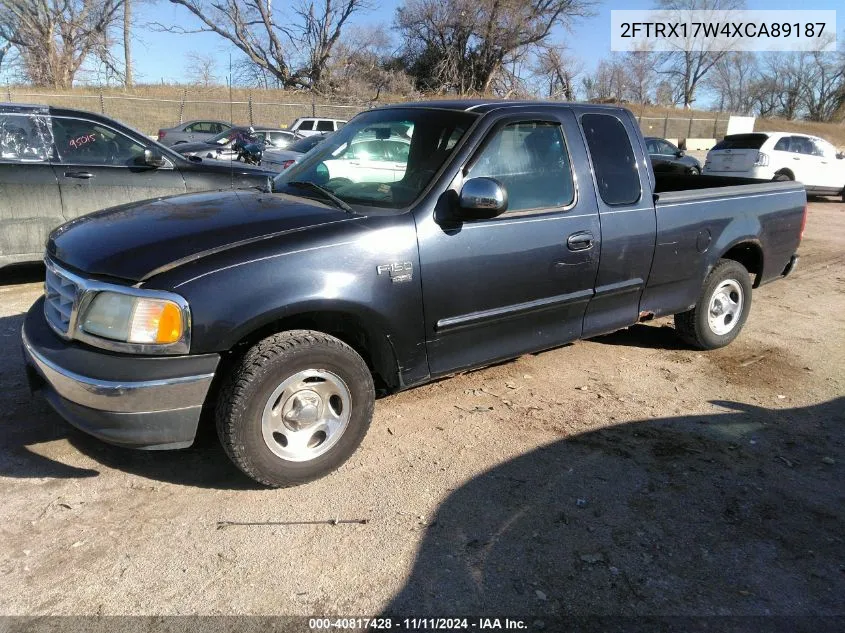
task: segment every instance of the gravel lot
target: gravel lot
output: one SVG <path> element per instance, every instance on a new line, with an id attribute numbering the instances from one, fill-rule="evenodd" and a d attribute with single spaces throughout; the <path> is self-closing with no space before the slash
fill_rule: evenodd
<path id="1" fill-rule="evenodd" d="M 42 402 L 28 395 L 19 347 L 22 314 L 41 292 L 36 268 L 7 274 L 0 288 L 0 576 L 1 614 L 376 614 L 384 610 L 442 616 L 460 613 L 523 616 L 533 622 L 558 615 L 764 615 L 845 615 L 845 203 L 813 201 L 799 266 L 794 276 L 755 291 L 752 313 L 741 337 L 727 349 L 703 354 L 680 345 L 667 319 L 463 375 L 378 401 L 372 430 L 359 451 L 340 472 L 308 486 L 286 490 L 260 490 L 231 466 L 211 437 L 185 451 L 149 453 L 112 448 L 71 429 Z M 363 524 L 282 525 L 278 523 L 333 519 L 367 519 Z M 219 528 L 218 521 L 268 523 Z"/>

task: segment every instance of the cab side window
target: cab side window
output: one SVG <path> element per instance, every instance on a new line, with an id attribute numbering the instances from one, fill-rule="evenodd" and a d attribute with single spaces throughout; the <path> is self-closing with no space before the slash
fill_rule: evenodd
<path id="1" fill-rule="evenodd" d="M 305 120 L 300 123 L 300 124 L 297 129 L 302 130 L 309 131 L 313 130 L 314 122 L 313 120 Z"/>
<path id="2" fill-rule="evenodd" d="M 101 166 L 133 166 L 143 156 L 145 148 L 134 140 L 116 131 L 101 125 L 82 119 L 53 117 L 53 130 L 58 158 L 62 164 Z"/>
<path id="3" fill-rule="evenodd" d="M 41 114 L 24 114 L 10 113 L 0 115 L 0 161 L 25 162 L 48 162 L 53 154 L 53 137 L 49 116 Z"/>
<path id="4" fill-rule="evenodd" d="M 660 150 L 660 154 L 665 155 L 674 156 L 678 151 L 676 147 L 665 141 L 661 141 L 659 144 Z"/>
<path id="5" fill-rule="evenodd" d="M 612 206 L 636 203 L 640 199 L 641 189 L 637 163 L 630 140 L 623 124 L 616 116 L 604 114 L 586 114 L 581 117 L 581 123 L 592 160 L 599 193 L 605 203 Z"/>
<path id="6" fill-rule="evenodd" d="M 329 120 L 321 120 L 317 122 L 317 128 L 316 126 L 317 131 L 324 132 L 330 132 L 334 131 L 333 121 Z"/>
<path id="7" fill-rule="evenodd" d="M 467 174 L 467 178 L 484 177 L 494 178 L 504 186 L 508 195 L 508 213 L 534 209 L 551 209 L 569 206 L 575 199 L 574 181 L 564 140 L 559 124 L 544 122 L 522 122 L 507 125 L 496 131 L 483 148 Z"/>

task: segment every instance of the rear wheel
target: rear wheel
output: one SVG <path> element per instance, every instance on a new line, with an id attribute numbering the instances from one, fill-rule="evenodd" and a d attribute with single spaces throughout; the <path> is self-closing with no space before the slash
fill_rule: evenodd
<path id="1" fill-rule="evenodd" d="M 267 486 L 283 487 L 301 484 L 328 474 L 344 463 L 358 448 L 370 425 L 374 403 L 374 387 L 370 372 L 362 358 L 351 348 L 337 338 L 316 331 L 298 330 L 273 335 L 252 347 L 230 373 L 222 388 L 216 411 L 218 436 L 229 457 L 246 475 Z"/>
<path id="2" fill-rule="evenodd" d="M 690 344 L 701 349 L 711 350 L 726 346 L 738 336 L 747 318 L 751 305 L 751 281 L 747 269 L 734 260 L 721 260 L 713 269 L 705 280 L 695 308 L 675 315 L 675 326 L 681 337 Z"/>
<path id="3" fill-rule="evenodd" d="M 773 181 L 790 181 L 795 180 L 790 173 L 786 172 L 779 172 L 773 177 Z"/>

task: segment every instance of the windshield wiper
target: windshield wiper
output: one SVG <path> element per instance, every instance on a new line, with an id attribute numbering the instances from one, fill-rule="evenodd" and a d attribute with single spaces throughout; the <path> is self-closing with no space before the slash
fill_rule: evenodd
<path id="1" fill-rule="evenodd" d="M 324 187 L 308 181 L 291 181 L 285 184 L 292 186 L 315 191 L 319 193 L 338 207 L 348 213 L 353 213 L 354 211 L 351 206 Z"/>

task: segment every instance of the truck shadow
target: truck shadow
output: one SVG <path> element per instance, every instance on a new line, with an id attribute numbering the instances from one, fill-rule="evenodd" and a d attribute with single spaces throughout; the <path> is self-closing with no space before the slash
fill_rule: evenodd
<path id="1" fill-rule="evenodd" d="M 108 445 L 77 430 L 67 423 L 41 398 L 29 393 L 20 345 L 20 332 L 24 314 L 0 318 L 0 392 L 0 476 L 16 478 L 83 478 L 99 476 L 101 469 L 95 467 L 77 467 L 66 462 L 80 461 L 62 440 L 98 465 L 152 479 L 194 487 L 225 489 L 255 489 L 260 487 L 233 466 L 216 440 L 213 424 L 202 423 L 195 447 L 176 451 L 137 451 Z"/>
<path id="2" fill-rule="evenodd" d="M 660 326 L 641 324 L 635 324 L 625 329 L 590 339 L 594 342 L 609 345 L 616 345 L 649 349 L 684 350 L 688 351 L 692 348 L 684 343 L 674 328 L 667 325 Z"/>
<path id="3" fill-rule="evenodd" d="M 425 536 L 406 584 L 387 607 L 385 614 L 512 616 L 527 618 L 528 627 L 558 630 L 559 618 L 591 616 L 696 615 L 841 615 L 845 609 L 842 526 L 845 519 L 845 396 L 814 406 L 778 410 L 731 402 L 713 402 L 726 412 L 635 422 L 570 437 L 516 458 L 478 476 L 451 493 L 428 520 Z M 682 621 L 655 623 L 641 630 L 757 630 L 797 630 L 794 624 L 744 620 L 734 629 L 725 628 L 727 621 L 709 620 L 710 629 Z M 630 631 L 635 621 L 594 622 L 564 630 Z"/>
<path id="4" fill-rule="evenodd" d="M 43 282 L 46 274 L 44 264 L 40 262 L 31 263 L 15 264 L 0 268 L 0 286 L 16 285 L 24 283 Z"/>

